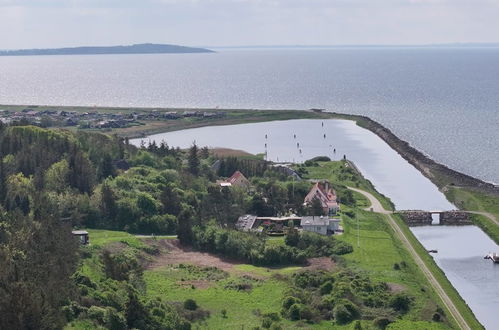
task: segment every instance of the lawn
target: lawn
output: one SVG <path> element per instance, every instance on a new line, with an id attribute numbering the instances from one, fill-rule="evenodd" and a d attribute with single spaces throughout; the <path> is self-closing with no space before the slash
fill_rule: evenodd
<path id="1" fill-rule="evenodd" d="M 237 275 L 231 275 L 226 273 L 224 278 L 210 274 L 211 270 L 204 269 L 181 268 L 173 266 L 166 266 L 158 269 L 146 271 L 144 277 L 147 287 L 147 295 L 151 297 L 160 297 L 173 302 L 182 302 L 188 299 L 194 299 L 201 308 L 210 311 L 210 317 L 193 325 L 194 329 L 200 328 L 205 329 L 250 329 L 261 325 L 262 320 L 260 314 L 280 311 L 282 299 L 287 288 L 286 279 L 270 277 L 263 280 L 257 277 L 253 279 L 244 278 Z M 251 284 L 252 288 L 248 290 L 238 290 L 230 288 L 232 283 L 239 283 L 243 281 Z M 282 319 L 281 324 L 284 329 L 294 329 L 299 327 L 299 323 Z M 299 328 L 304 329 L 311 327 L 315 329 L 326 329 L 332 327 L 328 321 L 320 324 L 308 325 Z M 193 288 L 189 284 L 194 280 L 213 278 L 205 283 L 203 288 Z M 257 276 L 266 271 L 250 266 L 243 266 L 239 267 L 247 272 L 253 272 Z M 222 314 L 222 310 L 226 310 L 226 318 Z"/>
<path id="2" fill-rule="evenodd" d="M 466 210 L 488 212 L 494 214 L 498 220 L 499 218 L 499 196 L 484 193 L 464 188 L 450 187 L 446 193 L 447 198 L 453 202 L 459 207 Z M 481 216 L 474 216 L 474 223 L 480 227 L 499 245 L 499 226 L 498 226 L 488 218 Z"/>
<path id="3" fill-rule="evenodd" d="M 402 248 L 402 244 L 395 239 L 383 215 L 367 212 L 369 211 L 355 210 L 355 219 L 343 215 L 344 234 L 338 237 L 352 244 L 354 248 L 353 253 L 343 256 L 347 267 L 368 273 L 373 279 L 388 283 L 396 290 L 406 290 L 414 299 L 411 310 L 404 317 L 405 324 L 409 324 L 413 321 L 430 320 L 437 307 L 435 303 L 438 299 L 429 286 L 426 280 L 406 250 Z M 433 322 L 427 325 L 440 326 Z M 357 219 L 359 227 L 357 232 Z M 426 329 L 433 329 L 431 326 Z"/>

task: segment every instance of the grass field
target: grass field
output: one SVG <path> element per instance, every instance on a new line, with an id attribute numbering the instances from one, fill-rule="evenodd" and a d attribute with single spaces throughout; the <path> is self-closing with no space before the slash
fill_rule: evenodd
<path id="1" fill-rule="evenodd" d="M 499 221 L 499 196 L 492 195 L 464 188 L 450 187 L 446 193 L 447 198 L 453 202 L 459 207 L 465 210 L 485 212 L 493 214 Z M 499 245 L 499 226 L 495 223 L 486 217 L 478 215 L 474 215 L 473 219 L 475 224 L 481 228 Z"/>
<path id="2" fill-rule="evenodd" d="M 354 252 L 343 257 L 349 267 L 366 272 L 374 279 L 388 283 L 398 290 L 407 290 L 414 298 L 413 305 L 410 312 L 403 318 L 407 321 L 430 320 L 437 307 L 435 303 L 438 299 L 429 286 L 426 280 L 408 253 L 394 237 L 383 215 L 371 213 L 366 211 L 355 210 L 355 219 L 344 217 L 343 224 L 345 232 L 339 238 L 348 242 L 354 246 Z M 357 232 L 357 220 L 359 228 Z"/>

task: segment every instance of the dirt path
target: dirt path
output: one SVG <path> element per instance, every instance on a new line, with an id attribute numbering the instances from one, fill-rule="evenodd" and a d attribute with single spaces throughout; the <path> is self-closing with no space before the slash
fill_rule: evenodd
<path id="1" fill-rule="evenodd" d="M 496 216 L 491 213 L 487 212 L 475 211 L 463 211 L 467 213 L 482 215 L 488 218 L 497 225 L 499 226 L 499 221 L 496 217 Z"/>
<path id="2" fill-rule="evenodd" d="M 451 299 L 447 294 L 443 288 L 417 252 L 396 221 L 393 218 L 391 212 L 384 209 L 378 199 L 368 192 L 359 189 L 348 187 L 348 188 L 365 196 L 371 202 L 371 206 L 365 210 L 369 210 L 372 208 L 374 212 L 375 212 L 387 215 L 389 225 L 391 226 L 397 236 L 412 256 L 416 263 L 418 265 L 425 276 L 437 293 L 446 307 L 461 329 L 471 329 L 471 328 L 461 314 Z"/>

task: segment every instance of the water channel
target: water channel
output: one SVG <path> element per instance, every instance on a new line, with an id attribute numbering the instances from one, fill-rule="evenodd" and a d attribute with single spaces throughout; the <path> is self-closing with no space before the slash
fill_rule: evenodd
<path id="1" fill-rule="evenodd" d="M 290 120 L 260 123 L 205 127 L 152 135 L 144 139 L 131 140 L 131 144 L 140 145 L 141 141 L 154 140 L 158 143 L 164 140 L 171 146 L 187 148 L 195 141 L 198 146 L 221 147 L 243 150 L 254 154 L 265 153 L 268 160 L 282 162 L 301 162 L 316 156 L 328 156 L 332 159 L 346 158 L 353 161 L 366 178 L 372 182 L 378 191 L 390 198 L 398 210 L 416 209 L 427 210 L 448 210 L 456 209 L 432 183 L 375 134 L 357 126 L 354 122 L 346 120 Z M 489 330 L 498 326 L 494 311 L 499 311 L 499 267 L 482 258 L 487 253 L 493 251 L 499 252 L 499 247 L 485 233 L 475 226 L 426 226 L 410 228 L 418 239 L 427 249 L 438 249 L 438 254 L 433 255 L 437 264 L 442 268 L 451 282 L 471 308 L 480 322 Z"/>

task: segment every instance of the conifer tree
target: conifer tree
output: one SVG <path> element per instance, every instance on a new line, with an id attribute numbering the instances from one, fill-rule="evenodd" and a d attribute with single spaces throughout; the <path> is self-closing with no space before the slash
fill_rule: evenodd
<path id="1" fill-rule="evenodd" d="M 189 150 L 188 159 L 188 169 L 190 173 L 196 176 L 199 175 L 200 162 L 198 152 L 198 148 L 197 146 L 194 142 L 193 144 Z"/>

